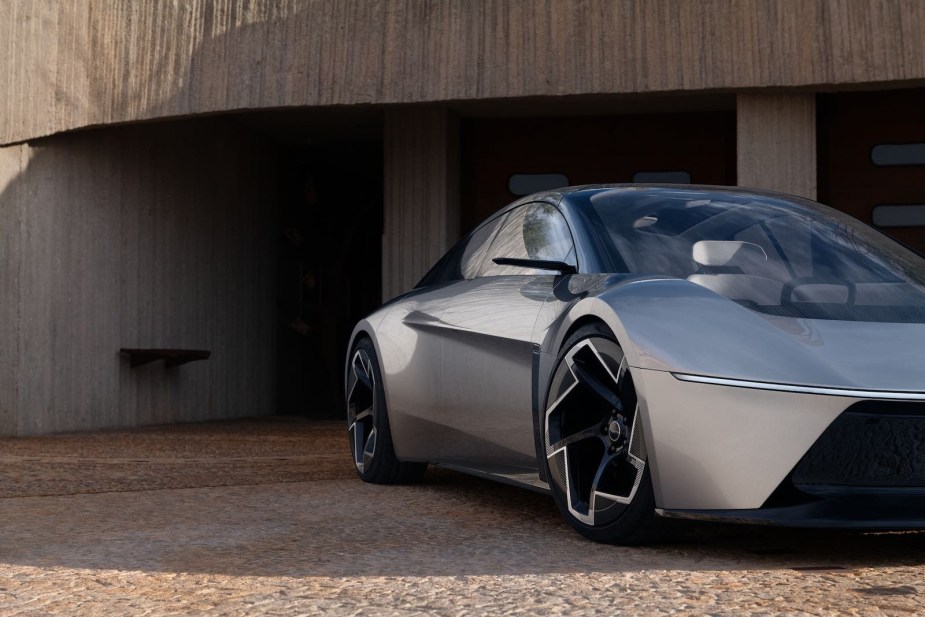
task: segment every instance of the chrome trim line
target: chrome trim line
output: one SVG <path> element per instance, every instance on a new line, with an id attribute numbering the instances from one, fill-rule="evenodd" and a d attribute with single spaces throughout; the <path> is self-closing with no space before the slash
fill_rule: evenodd
<path id="1" fill-rule="evenodd" d="M 925 401 L 925 392 L 905 392 L 861 390 L 812 386 L 773 383 L 731 379 L 677 373 L 671 372 L 672 376 L 682 381 L 734 387 L 798 393 L 869 399 L 906 400 Z"/>

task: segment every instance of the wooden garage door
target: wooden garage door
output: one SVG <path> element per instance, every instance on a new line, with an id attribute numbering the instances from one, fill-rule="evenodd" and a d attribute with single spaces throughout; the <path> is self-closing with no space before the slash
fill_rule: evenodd
<path id="1" fill-rule="evenodd" d="M 820 201 L 877 226 L 885 232 L 921 251 L 925 251 L 925 89 L 868 93 L 848 93 L 820 96 L 818 100 L 819 120 Z"/>
<path id="2" fill-rule="evenodd" d="M 700 184 L 735 184 L 735 114 L 726 112 L 627 115 L 597 117 L 470 119 L 463 123 L 463 193 L 462 226 L 465 233 L 493 212 L 519 197 L 513 189 L 563 180 L 570 185 L 658 180 L 676 178 Z"/>

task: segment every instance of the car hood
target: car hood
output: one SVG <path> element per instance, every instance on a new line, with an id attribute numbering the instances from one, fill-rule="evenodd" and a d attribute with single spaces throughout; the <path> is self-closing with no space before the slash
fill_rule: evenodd
<path id="1" fill-rule="evenodd" d="M 636 367 L 687 374 L 776 383 L 850 389 L 925 392 L 925 324 L 860 322 L 777 317 L 750 310 L 704 287 L 679 279 L 620 281 L 591 290 L 585 301 L 606 303 L 613 311 L 620 330 L 618 338 L 627 340 L 632 348 L 628 353 L 629 361 Z"/>

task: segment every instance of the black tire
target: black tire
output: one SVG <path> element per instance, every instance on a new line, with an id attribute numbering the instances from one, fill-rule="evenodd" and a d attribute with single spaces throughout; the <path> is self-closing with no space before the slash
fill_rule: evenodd
<path id="1" fill-rule="evenodd" d="M 356 342 L 348 357 L 346 390 L 347 404 L 348 439 L 356 470 L 360 478 L 366 482 L 381 484 L 400 484 L 417 482 L 422 479 L 427 467 L 426 463 L 404 462 L 397 459 L 394 451 L 378 359 L 372 341 L 364 337 Z"/>
<path id="2" fill-rule="evenodd" d="M 654 493 L 648 465 L 641 419 L 631 375 L 624 361 L 623 351 L 610 331 L 601 322 L 580 327 L 566 340 L 558 357 L 544 407 L 543 422 L 546 472 L 553 497 L 564 518 L 579 534 L 597 542 L 628 545 L 646 544 L 668 538 L 672 522 L 656 516 Z"/>

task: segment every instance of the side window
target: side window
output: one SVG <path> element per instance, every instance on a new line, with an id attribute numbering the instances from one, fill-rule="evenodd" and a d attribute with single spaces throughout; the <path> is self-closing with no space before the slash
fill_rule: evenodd
<path id="1" fill-rule="evenodd" d="M 476 277 L 491 246 L 491 242 L 498 228 L 506 217 L 499 216 L 484 224 L 471 235 L 463 251 L 460 264 L 460 270 L 464 279 L 471 279 Z"/>
<path id="2" fill-rule="evenodd" d="M 415 287 L 419 288 L 458 280 L 475 278 L 486 254 L 497 229 L 504 220 L 505 216 L 500 216 L 485 223 L 466 238 L 458 243 L 438 261 Z"/>
<path id="3" fill-rule="evenodd" d="M 520 267 L 495 264 L 492 259 L 496 257 L 561 261 L 575 265 L 575 253 L 572 238 L 565 220 L 555 207 L 548 204 L 535 203 L 522 206 L 511 212 L 498 233 L 482 266 L 480 276 L 494 276 L 514 274 L 528 274 L 545 272 L 541 270 L 532 270 Z"/>

